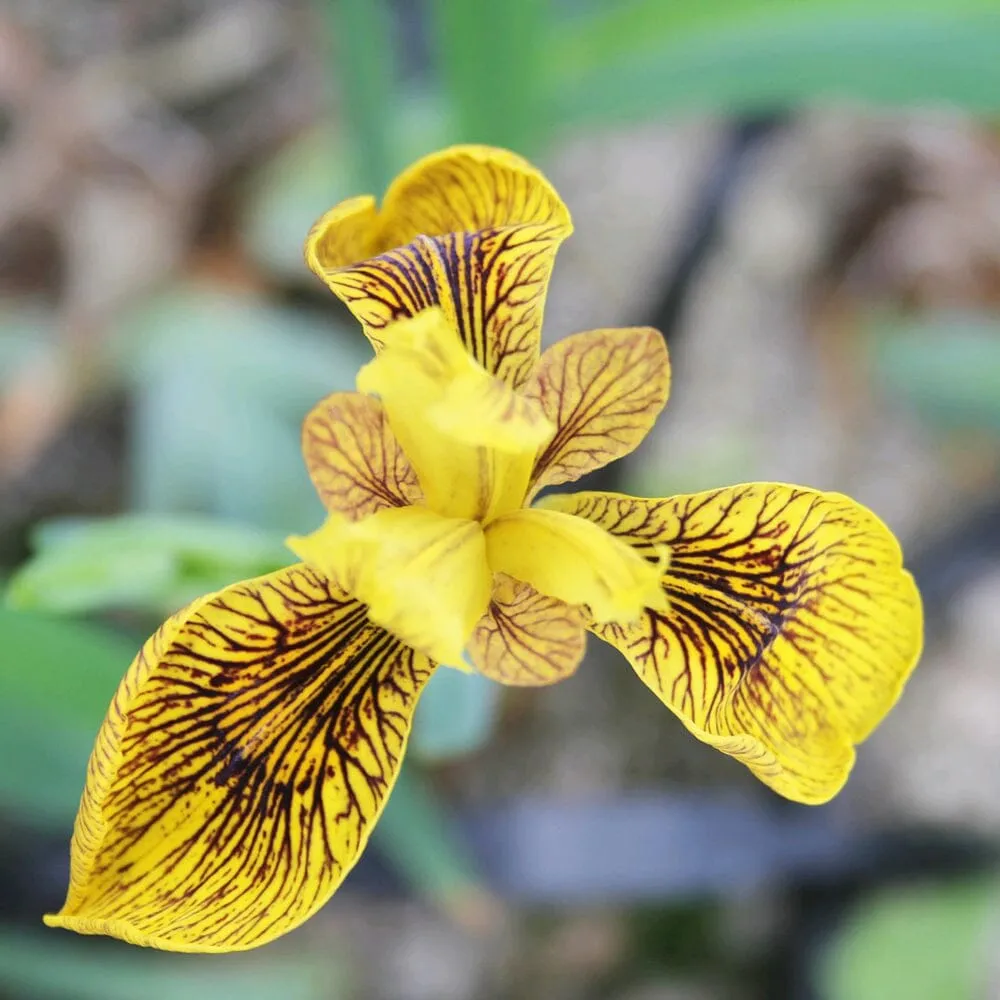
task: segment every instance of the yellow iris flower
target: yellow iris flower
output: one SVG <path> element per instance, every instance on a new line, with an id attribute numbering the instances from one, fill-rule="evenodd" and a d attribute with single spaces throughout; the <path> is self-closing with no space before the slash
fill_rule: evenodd
<path id="1" fill-rule="evenodd" d="M 167 949 L 212 952 L 252 948 L 293 929 L 323 905 L 358 858 L 398 774 L 418 696 L 439 662 L 475 670 L 506 685 L 547 685 L 570 675 L 581 661 L 588 631 L 618 648 L 645 683 L 696 737 L 739 759 L 776 792 L 803 803 L 825 802 L 843 786 L 861 742 L 892 707 L 919 654 L 923 632 L 919 596 L 892 534 L 874 515 L 847 497 L 777 483 L 754 483 L 658 500 L 595 492 L 534 497 L 544 487 L 567 483 L 635 449 L 665 404 L 670 376 L 664 340 L 650 328 L 597 330 L 569 337 L 538 356 L 543 305 L 556 250 L 572 230 L 569 214 L 549 182 L 528 163 L 506 151 L 467 145 L 420 160 L 392 184 L 380 210 L 371 196 L 349 200 L 323 216 L 307 238 L 306 261 L 362 323 L 377 356 L 358 376 L 358 393 L 336 393 L 319 404 L 304 422 L 304 455 L 330 518 L 315 534 L 289 541 L 302 563 L 199 599 L 166 622 L 146 643 L 123 679 L 95 744 L 74 834 L 69 897 L 49 924 Z"/>

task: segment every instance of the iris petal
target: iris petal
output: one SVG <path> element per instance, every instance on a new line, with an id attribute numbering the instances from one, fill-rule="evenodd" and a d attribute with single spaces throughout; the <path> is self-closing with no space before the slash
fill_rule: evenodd
<path id="1" fill-rule="evenodd" d="M 438 309 L 430 309 L 410 320 L 394 324 L 392 341 L 358 376 L 359 389 L 379 395 L 396 437 L 417 474 L 428 507 L 447 516 L 487 521 L 501 511 L 521 506 L 535 455 L 554 430 L 537 404 L 519 395 L 502 381 L 486 372 L 465 350 L 459 338 Z"/>
<path id="2" fill-rule="evenodd" d="M 923 638 L 920 598 L 892 533 L 868 510 L 846 497 L 783 484 L 755 483 L 686 496 L 651 500 L 597 492 L 549 498 L 554 507 L 588 519 L 647 555 L 663 544 L 670 546 L 671 562 L 661 582 L 670 610 L 645 612 L 636 623 L 603 625 L 592 621 L 593 631 L 623 651 L 641 678 L 698 738 L 743 761 L 760 779 L 784 796 L 806 803 L 824 803 L 843 786 L 855 758 L 854 746 L 866 738 L 894 704 L 919 655 Z"/>
<path id="3" fill-rule="evenodd" d="M 536 402 L 557 430 L 538 456 L 532 478 L 532 495 L 543 487 L 571 482 L 633 451 L 651 429 L 666 402 L 669 390 L 670 370 L 666 346 L 661 333 L 651 328 L 593 330 L 565 338 L 545 351 L 522 392 Z"/>
<path id="4" fill-rule="evenodd" d="M 580 609 L 539 593 L 529 585 L 502 574 L 497 574 L 488 610 L 477 624 L 469 643 L 468 654 L 477 671 L 503 684 L 519 686 L 535 686 L 551 684 L 570 676 L 582 661 L 586 640 L 584 617 Z"/>
<path id="5" fill-rule="evenodd" d="M 73 838 L 70 888 L 64 908 L 45 922 L 84 933 L 108 934 L 138 944 L 179 951 L 219 952 L 255 948 L 302 923 L 328 899 L 357 859 L 396 779 L 419 694 L 434 665 L 367 620 L 363 606 L 300 565 L 270 575 L 229 587 L 169 620 L 145 645 L 121 683 L 95 745 Z"/>
<path id="6" fill-rule="evenodd" d="M 593 619 L 602 622 L 627 622 L 637 619 L 648 605 L 665 609 L 666 601 L 660 586 L 660 574 L 666 555 L 665 547 L 655 554 L 653 562 L 647 561 L 630 546 L 587 520 L 557 510 L 536 508 L 518 510 L 497 519 L 486 527 L 487 556 L 492 569 L 528 583 L 541 593 L 570 605 L 586 605 Z"/>
<path id="7" fill-rule="evenodd" d="M 385 328 L 391 322 L 439 305 L 469 352 L 488 371 L 515 388 L 526 381 L 538 357 L 543 308 L 556 251 L 572 230 L 569 212 L 540 171 L 513 153 L 484 146 L 456 146 L 424 158 L 399 176 L 387 192 L 380 212 L 371 197 L 353 199 L 335 207 L 315 224 L 306 242 L 306 262 L 350 308 L 378 349 L 388 335 Z"/>
<path id="8" fill-rule="evenodd" d="M 303 427 L 303 454 L 311 478 L 327 510 L 355 521 L 383 508 L 404 506 L 421 501 L 422 494 L 414 471 L 393 434 L 383 407 L 377 399 L 358 393 L 336 393 L 323 400 L 306 417 Z"/>

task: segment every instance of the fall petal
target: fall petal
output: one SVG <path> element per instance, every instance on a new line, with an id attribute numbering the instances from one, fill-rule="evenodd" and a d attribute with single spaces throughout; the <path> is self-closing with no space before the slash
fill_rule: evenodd
<path id="1" fill-rule="evenodd" d="M 65 906 L 45 922 L 88 934 L 108 934 L 134 943 L 170 950 L 212 952 L 243 950 L 261 945 L 296 927 L 323 905 L 355 863 L 396 779 L 417 698 L 434 665 L 368 621 L 364 608 L 303 566 L 296 566 L 228 588 L 198 602 L 168 622 L 145 645 L 123 679 L 97 740 L 73 837 L 70 887 Z"/>
<path id="2" fill-rule="evenodd" d="M 866 738 L 895 703 L 923 645 L 920 598 L 892 532 L 869 511 L 847 497 L 781 484 L 757 483 L 655 501 L 600 492 L 548 498 L 553 507 L 584 517 L 649 555 L 660 545 L 669 545 L 671 560 L 661 582 L 670 609 L 647 612 L 635 624 L 592 625 L 595 632 L 621 650 L 650 689 L 701 739 L 742 760 L 763 781 L 784 796 L 807 803 L 825 802 L 843 786 L 855 758 L 854 746 Z"/>

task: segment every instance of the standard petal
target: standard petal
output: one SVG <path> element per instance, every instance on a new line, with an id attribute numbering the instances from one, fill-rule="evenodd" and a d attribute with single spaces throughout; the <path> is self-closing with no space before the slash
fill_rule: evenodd
<path id="1" fill-rule="evenodd" d="M 308 536 L 289 539 L 288 544 L 299 557 L 325 575 L 331 577 L 368 606 L 369 617 L 403 641 L 440 662 L 459 665 L 468 639 L 489 602 L 491 583 L 482 528 L 474 521 L 443 517 L 424 507 L 383 509 L 365 519 L 352 523 L 332 515 L 321 529 Z"/>
<path id="2" fill-rule="evenodd" d="M 845 496 L 765 482 L 656 501 L 595 492 L 548 498 L 545 505 L 586 518 L 646 553 L 662 543 L 670 547 L 670 563 L 662 583 L 670 605 L 667 613 L 649 611 L 634 625 L 594 626 L 596 632 L 623 652 L 645 682 L 697 737 L 744 761 L 759 778 L 782 795 L 805 803 L 826 802 L 843 786 L 855 758 L 854 746 L 865 739 L 895 703 L 923 645 L 920 597 L 893 535 L 875 515 Z"/>
<path id="3" fill-rule="evenodd" d="M 433 236 L 450 233 L 475 232 L 531 222 L 553 222 L 570 226 L 569 213 L 553 187 L 540 171 L 523 158 L 507 150 L 481 145 L 457 145 L 429 155 L 413 164 L 397 177 L 386 192 L 381 214 L 382 222 L 380 237 L 384 248 L 400 246 L 423 234 Z"/>
<path id="4" fill-rule="evenodd" d="M 432 663 L 368 621 L 364 608 L 305 567 L 295 566 L 228 588 L 196 604 L 169 622 L 145 645 L 118 690 L 95 746 L 73 839 L 70 888 L 64 908 L 45 922 L 89 934 L 108 934 L 134 943 L 172 950 L 210 952 L 242 950 L 264 944 L 302 923 L 328 899 L 357 859 L 395 781 L 419 692 L 433 670 Z"/>
<path id="5" fill-rule="evenodd" d="M 303 425 L 302 441 L 304 458 L 311 478 L 326 508 L 353 521 L 385 508 L 404 506 L 419 502 L 422 496 L 416 475 L 391 430 L 383 406 L 377 399 L 358 393 L 336 393 L 326 398 L 309 413 Z"/>
<path id="6" fill-rule="evenodd" d="M 427 505 L 439 513 L 456 518 L 486 519 L 522 504 L 536 453 L 555 431 L 537 403 L 522 396 L 499 379 L 489 374 L 465 351 L 455 331 L 436 307 L 394 325 L 390 344 L 359 373 L 357 384 L 364 391 L 378 394 L 397 440 L 415 469 Z"/>
<path id="7" fill-rule="evenodd" d="M 532 494 L 542 487 L 571 482 L 631 452 L 646 436 L 667 401 L 670 381 L 670 369 L 666 345 L 660 332 L 650 328 L 594 330 L 565 338 L 546 350 L 522 391 L 529 398 L 537 400 L 546 416 L 556 427 L 556 433 L 537 458 L 532 478 Z"/>
<path id="8" fill-rule="evenodd" d="M 477 625 L 469 642 L 467 653 L 478 672 L 502 684 L 520 686 L 538 686 L 551 684 L 570 676 L 582 661 L 587 636 L 581 609 L 543 595 L 527 584 L 502 574 L 497 574 L 489 607 Z"/>
<path id="9" fill-rule="evenodd" d="M 506 151 L 480 146 L 457 146 L 423 159 L 404 172 L 389 188 L 381 212 L 375 213 L 370 199 L 354 199 L 331 210 L 315 224 L 306 242 L 306 262 L 351 309 L 378 350 L 382 345 L 386 325 L 437 304 L 459 332 L 466 347 L 486 369 L 516 387 L 526 380 L 538 356 L 544 302 L 555 254 L 572 229 L 568 211 L 543 175 L 520 157 Z"/>

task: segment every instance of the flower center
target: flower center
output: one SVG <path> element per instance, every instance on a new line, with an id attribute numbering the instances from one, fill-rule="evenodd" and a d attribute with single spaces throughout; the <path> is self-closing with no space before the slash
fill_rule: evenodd
<path id="1" fill-rule="evenodd" d="M 523 508 L 536 455 L 556 431 L 537 405 L 488 373 L 468 353 L 454 331 L 435 308 L 392 326 L 380 354 L 358 374 L 358 389 L 380 396 L 394 434 L 417 474 L 426 500 L 420 505 L 380 510 L 356 522 L 333 514 L 317 533 L 288 541 L 294 552 L 367 605 L 371 619 L 436 661 L 460 666 L 468 638 L 490 602 L 493 574 L 499 572 L 531 584 L 538 592 L 573 605 L 587 605 L 595 622 L 627 622 L 636 619 L 645 607 L 664 607 L 665 600 L 660 582 L 665 558 L 652 565 L 627 544 L 582 518 L 552 510 Z"/>

